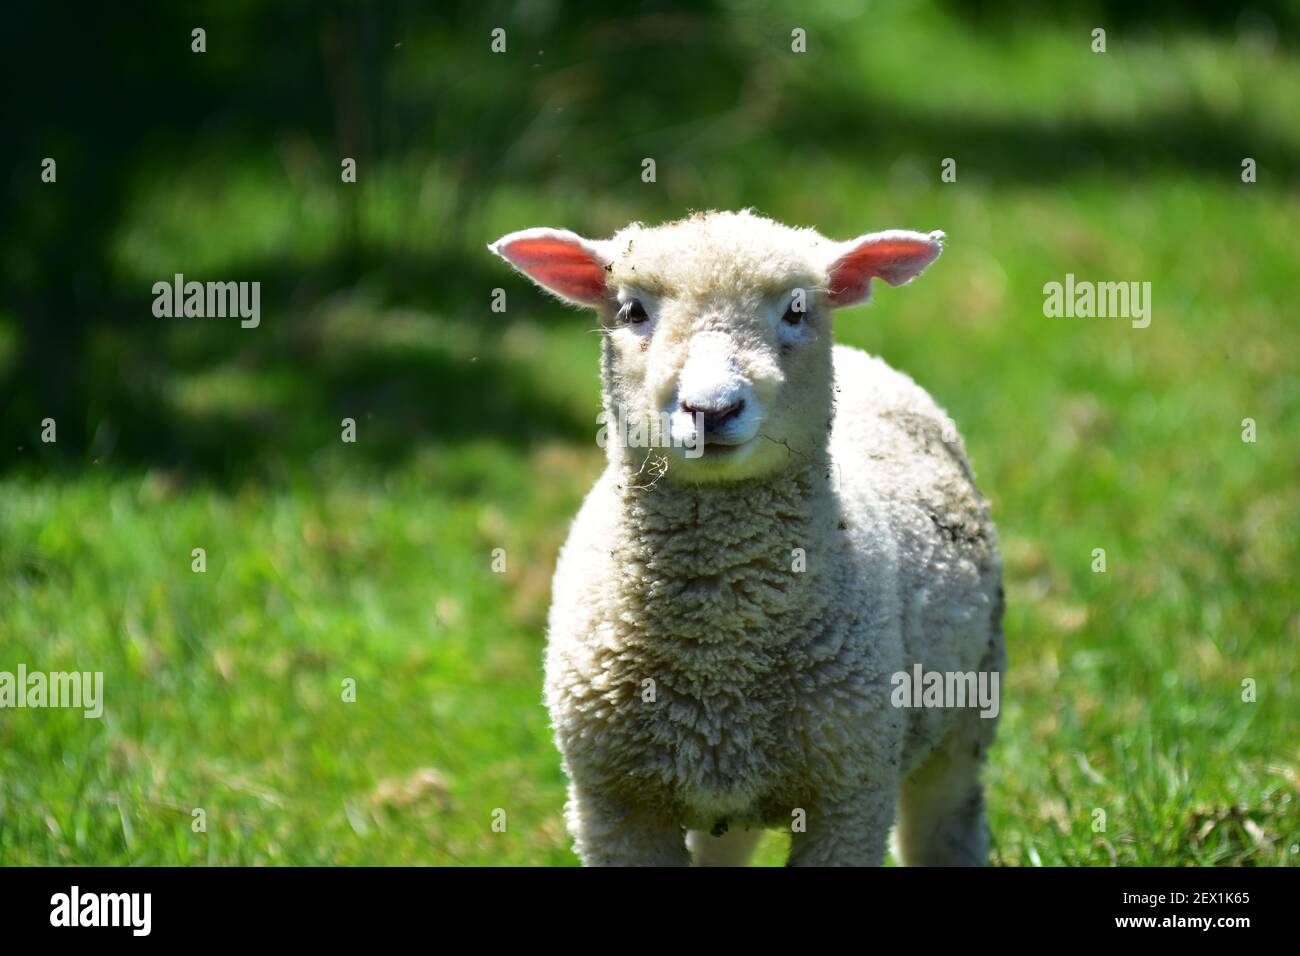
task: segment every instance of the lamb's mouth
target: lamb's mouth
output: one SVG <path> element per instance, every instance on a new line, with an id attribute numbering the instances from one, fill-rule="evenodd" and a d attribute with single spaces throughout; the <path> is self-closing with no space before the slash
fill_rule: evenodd
<path id="1" fill-rule="evenodd" d="M 748 446 L 752 440 L 752 435 L 751 438 L 732 440 L 706 439 L 703 446 L 706 455 L 725 456 L 731 455 Z"/>
<path id="2" fill-rule="evenodd" d="M 731 437 L 709 435 L 702 438 L 698 437 L 680 444 L 674 443 L 677 453 L 688 460 L 701 461 L 711 460 L 715 462 L 738 460 L 746 456 L 757 443 L 757 435 Z"/>

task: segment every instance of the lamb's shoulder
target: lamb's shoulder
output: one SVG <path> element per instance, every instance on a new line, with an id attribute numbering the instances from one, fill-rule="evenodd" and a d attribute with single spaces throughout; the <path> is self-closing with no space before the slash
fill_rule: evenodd
<path id="1" fill-rule="evenodd" d="M 897 532 L 918 534 L 937 543 L 940 549 L 985 565 L 995 560 L 996 541 L 987 503 L 978 490 L 965 448 L 951 417 L 908 376 L 860 350 L 837 345 L 834 352 L 836 412 L 831 441 L 832 458 L 848 496 L 853 501 L 873 500 L 885 508 Z"/>
<path id="2" fill-rule="evenodd" d="M 945 461 L 968 473 L 965 449 L 954 422 L 926 391 L 907 375 L 889 366 L 883 359 L 852 347 L 836 345 L 833 352 L 835 416 L 832 431 L 832 452 L 838 461 L 858 464 L 853 474 L 868 477 L 878 470 L 877 462 L 888 468 L 906 467 L 916 471 L 915 480 L 925 480 L 919 466 L 932 467 Z"/>

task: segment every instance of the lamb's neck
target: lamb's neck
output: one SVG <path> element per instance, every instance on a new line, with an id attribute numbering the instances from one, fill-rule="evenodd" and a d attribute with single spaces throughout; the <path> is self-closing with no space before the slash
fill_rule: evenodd
<path id="1" fill-rule="evenodd" d="M 623 582 L 637 608 L 648 640 L 680 646 L 683 642 L 734 647 L 782 643 L 820 616 L 830 598 L 825 544 L 834 538 L 839 511 L 823 459 L 810 459 L 804 466 L 767 478 L 727 484 L 695 484 L 661 481 L 644 488 L 645 478 L 626 473 L 622 485 L 622 505 L 629 532 Z"/>

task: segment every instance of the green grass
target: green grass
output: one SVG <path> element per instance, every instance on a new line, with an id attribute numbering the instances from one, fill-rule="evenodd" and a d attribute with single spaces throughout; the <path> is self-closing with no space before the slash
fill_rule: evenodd
<path id="1" fill-rule="evenodd" d="M 1297 195 L 1260 155 L 1261 182 L 1243 186 L 1235 161 L 1216 168 L 1082 166 L 1043 147 L 1072 122 L 1066 148 L 1093 130 L 1136 129 L 1190 106 L 1282 148 L 1300 151 L 1300 123 L 1276 92 L 1300 79 L 1300 60 L 1282 47 L 1265 56 L 1227 36 L 1112 37 L 1107 57 L 1086 55 L 1087 26 L 1018 25 L 1005 36 L 966 29 L 923 7 L 884 11 L 870 22 L 840 23 L 829 4 L 808 14 L 814 44 L 805 64 L 772 54 L 787 89 L 767 122 L 818 110 L 814 98 L 866 88 L 914 120 L 878 150 L 754 135 L 750 157 L 715 139 L 671 129 L 657 187 L 634 180 L 597 199 L 578 179 L 542 190 L 511 182 L 489 191 L 458 229 L 457 262 L 485 258 L 472 282 L 445 271 L 414 298 L 395 293 L 380 278 L 285 298 L 257 332 L 175 322 L 136 342 L 105 329 L 90 340 L 99 376 L 145 366 L 197 458 L 235 460 L 228 470 L 108 456 L 71 469 L 35 459 L 0 476 L 0 668 L 103 670 L 107 712 L 98 722 L 62 711 L 0 711 L 0 864 L 573 864 L 561 818 L 564 784 L 541 703 L 540 672 L 550 569 L 569 520 L 599 468 L 597 342 L 587 317 L 565 311 L 488 263 L 482 243 L 507 230 L 545 223 L 598 231 L 695 207 L 744 205 L 842 237 L 877 227 L 945 228 L 949 251 L 920 282 L 837 318 L 837 336 L 906 369 L 958 419 L 999 525 L 1006 562 L 1009 658 L 1001 730 L 986 777 L 996 862 L 1013 865 L 1300 864 L 1300 690 L 1295 651 L 1300 635 L 1300 328 L 1295 311 Z M 121 275 L 145 288 L 181 259 L 201 278 L 264 256 L 318 269 L 344 216 L 327 162 L 288 186 L 270 161 L 176 169 L 145 177 L 115 246 Z M 451 208 L 447 168 L 396 163 L 375 169 L 360 209 L 378 248 L 437 257 L 438 218 Z M 1043 318 L 1041 286 L 1070 272 L 1082 279 L 1151 281 L 1154 321 L 1141 331 L 1120 320 Z M 932 156 L 946 118 L 1019 125 L 1036 137 L 1036 158 L 972 133 Z M 771 24 L 738 13 L 736 41 L 760 50 Z M 958 183 L 938 183 L 938 160 L 957 156 Z M 509 292 L 505 316 L 486 308 L 493 285 Z M 357 444 L 339 442 L 342 417 L 358 419 Z M 783 839 L 772 834 L 759 858 L 779 863 Z M 952 68 L 933 77 L 908 67 L 942 60 Z M 0 314 L 0 372 L 12 335 Z M 190 570 L 195 547 L 206 549 L 206 573 Z M 1258 424 L 1255 444 L 1240 439 L 1246 417 Z M 1092 571 L 1095 548 L 1106 549 L 1106 573 Z M 496 547 L 506 550 L 506 572 L 491 571 Z M 206 813 L 206 833 L 191 829 L 195 807 Z"/>

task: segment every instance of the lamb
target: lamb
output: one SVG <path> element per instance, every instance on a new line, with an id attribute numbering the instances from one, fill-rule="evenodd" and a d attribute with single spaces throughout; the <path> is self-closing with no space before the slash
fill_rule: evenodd
<path id="1" fill-rule="evenodd" d="M 488 247 L 541 287 L 601 316 L 603 400 L 606 416 L 669 422 L 657 449 L 607 442 L 607 468 L 586 497 L 558 559 L 548 626 L 544 693 L 569 784 L 566 817 L 576 853 L 585 865 L 743 865 L 765 827 L 791 831 L 790 865 L 879 865 L 894 822 L 896 852 L 906 865 L 972 865 L 986 862 L 988 838 L 979 773 L 997 724 L 972 706 L 900 706 L 899 684 L 915 671 L 999 676 L 1004 666 L 1001 566 L 995 529 L 952 421 L 920 387 L 880 359 L 832 342 L 831 311 L 868 300 L 873 278 L 898 286 L 918 276 L 942 252 L 943 234 L 890 230 L 840 243 L 745 211 L 704 213 L 654 228 L 634 223 L 605 241 L 545 227 L 508 234 Z"/>

